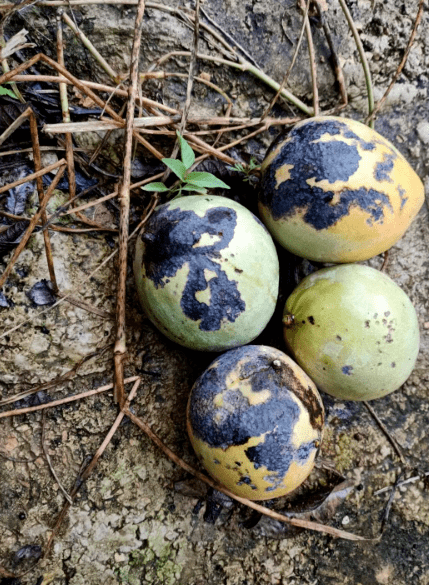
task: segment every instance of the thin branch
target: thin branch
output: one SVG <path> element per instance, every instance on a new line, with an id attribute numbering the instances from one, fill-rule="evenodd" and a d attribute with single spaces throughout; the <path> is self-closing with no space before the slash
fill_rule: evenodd
<path id="1" fill-rule="evenodd" d="M 420 0 L 416 18 L 414 24 L 412 32 L 410 37 L 402 60 L 397 69 L 397 70 L 383 96 L 378 102 L 373 110 L 367 118 L 366 121 L 367 124 L 374 120 L 375 117 L 380 110 L 383 106 L 386 100 L 394 85 L 398 79 L 406 63 L 411 49 L 415 39 L 418 27 L 420 23 L 422 17 L 424 5 L 425 0 Z"/>
<path id="2" fill-rule="evenodd" d="M 143 23 L 143 16 L 145 8 L 145 0 L 139 0 L 135 24 L 134 36 L 131 59 L 130 74 L 131 85 L 130 86 L 127 106 L 123 179 L 119 188 L 120 215 L 119 236 L 119 274 L 117 291 L 116 340 L 114 352 L 115 376 L 115 386 L 114 399 L 122 408 L 125 398 L 123 376 L 123 363 L 126 352 L 126 318 L 125 314 L 128 241 L 131 173 L 133 126 L 136 96 L 137 92 L 141 38 Z"/>
<path id="3" fill-rule="evenodd" d="M 7 191 L 20 185 L 34 180 L 57 169 L 62 166 L 66 164 L 66 159 L 60 159 L 60 160 L 52 164 L 45 167 L 39 171 L 28 175 L 25 177 L 15 181 L 7 184 L 0 188 L 0 194 Z"/>
<path id="4" fill-rule="evenodd" d="M 29 117 L 30 129 L 33 151 L 34 168 L 37 173 L 42 167 L 41 156 L 36 117 L 32 110 L 30 110 Z M 54 292 L 58 292 L 58 286 L 54 267 L 52 247 L 48 230 L 44 230 L 43 234 L 46 256 L 51 283 L 52 283 Z M 41 206 L 48 194 L 45 195 L 43 188 L 43 179 L 40 175 L 36 180 L 39 203 Z M 47 223 L 47 212 L 45 207 L 40 217 L 43 223 Z M 48 192 L 53 194 L 53 190 L 49 189 Z M 59 172 L 62 177 L 63 171 Z M 57 185 L 58 181 L 54 183 Z"/>
<path id="5" fill-rule="evenodd" d="M 46 422 L 46 411 L 43 411 L 42 416 L 42 428 L 41 443 L 42 449 L 46 459 L 49 468 L 51 472 L 61 491 L 68 502 L 69 502 L 71 506 L 74 502 L 63 486 L 52 464 L 48 449 L 46 445 L 45 440 L 46 428 L 45 430 Z"/>
<path id="6" fill-rule="evenodd" d="M 304 17 L 304 21 L 306 33 L 309 55 L 310 69 L 312 82 L 313 98 L 313 115 L 318 117 L 319 111 L 319 97 L 317 81 L 317 70 L 314 46 L 313 41 L 310 23 L 307 13 Z M 304 0 L 299 0 L 300 5 L 302 12 L 306 11 Z"/>
<path id="7" fill-rule="evenodd" d="M 4 143 L 11 134 L 18 128 L 22 125 L 22 123 L 28 119 L 29 113 L 31 110 L 31 108 L 27 108 L 23 113 L 18 116 L 0 136 L 0 145 Z"/>
<path id="8" fill-rule="evenodd" d="M 236 47 L 240 50 L 250 63 L 251 62 L 255 67 L 261 68 L 251 55 L 230 35 L 217 23 L 200 7 L 200 11 L 203 16 L 227 38 L 229 42 L 233 43 L 236 46 L 233 49 Z"/>
<path id="9" fill-rule="evenodd" d="M 102 68 L 116 84 L 122 84 L 117 73 L 116 73 L 102 56 L 93 45 L 86 35 L 81 31 L 65 12 L 62 9 L 59 13 L 59 15 L 63 20 L 70 28 L 76 36 L 89 51 Z"/>
<path id="10" fill-rule="evenodd" d="M 45 314 L 68 299 L 72 294 L 82 290 L 82 285 L 93 277 L 93 275 L 97 272 L 111 260 L 115 256 L 119 249 L 116 249 L 108 256 L 88 275 L 71 291 L 65 295 L 52 305 L 46 309 L 38 312 L 39 317 Z M 136 236 L 141 228 L 150 216 L 157 204 L 158 200 L 157 196 L 155 196 L 149 205 L 148 210 L 146 215 L 130 235 L 128 239 L 130 240 Z M 29 318 L 22 321 L 15 326 L 0 335 L 0 339 L 6 337 L 33 319 Z M 131 186 L 131 188 L 141 186 L 152 181 L 155 177 L 151 177 Z M 84 230 L 75 230 L 73 231 L 80 232 Z M 159 178 L 159 174 L 156 178 Z"/>
<path id="11" fill-rule="evenodd" d="M 238 496 L 234 494 L 224 487 L 186 463 L 165 445 L 161 440 L 152 430 L 149 425 L 140 418 L 136 416 L 128 409 L 124 407 L 123 411 L 130 419 L 134 423 L 162 450 L 167 457 L 178 465 L 183 469 L 213 488 L 225 494 L 231 498 L 269 517 L 295 526 L 329 534 L 336 537 L 354 541 L 363 541 L 368 540 L 363 537 L 314 522 L 295 518 L 290 518 L 276 512 L 254 502 Z"/>
<path id="12" fill-rule="evenodd" d="M 381 272 L 386 272 L 389 262 L 389 250 L 386 250 L 383 255 L 383 261 L 382 265 L 380 269 Z"/>
<path id="13" fill-rule="evenodd" d="M 303 17 L 303 21 L 299 37 L 292 58 L 291 62 L 281 83 L 275 95 L 272 99 L 270 103 L 263 113 L 260 119 L 260 123 L 264 121 L 274 106 L 280 96 L 282 91 L 286 85 L 295 63 L 303 38 L 304 33 L 306 29 L 306 25 L 308 14 L 308 12 L 311 0 L 307 0 L 307 4 L 306 4 Z"/>
<path id="14" fill-rule="evenodd" d="M 390 513 L 391 508 L 394 500 L 395 495 L 399 486 L 401 483 L 401 479 L 403 475 L 403 472 L 401 472 L 398 477 L 393 486 L 391 490 L 391 494 L 390 495 L 384 511 L 381 523 L 379 538 L 381 537 L 383 533 L 387 523 Z"/>
<path id="15" fill-rule="evenodd" d="M 182 135 L 185 129 L 188 115 L 191 104 L 191 97 L 197 61 L 199 34 L 199 28 L 200 22 L 199 18 L 200 0 L 196 0 L 195 11 L 195 17 L 193 43 L 189 68 L 186 97 L 185 105 L 183 109 L 179 130 Z M 176 154 L 172 157 L 175 158 Z"/>
<path id="16" fill-rule="evenodd" d="M 343 106 L 344 108 L 348 103 L 348 99 L 345 81 L 340 60 L 338 57 L 332 37 L 328 23 L 327 23 L 320 4 L 319 0 L 312 0 L 316 8 L 329 48 L 331 52 L 331 57 L 338 84 Z"/>
<path id="17" fill-rule="evenodd" d="M 38 81 L 52 83 L 65 83 L 70 85 L 74 85 L 70 79 L 61 76 L 43 75 L 20 75 L 18 74 L 13 77 L 14 81 L 27 83 L 28 82 Z M 82 80 L 81 83 L 88 88 L 97 90 L 101 92 L 115 93 L 120 97 L 127 97 L 128 95 L 127 91 L 123 90 L 104 84 Z M 171 114 L 175 115 L 179 113 L 179 111 L 166 105 L 155 101 L 145 97 L 136 97 L 136 101 L 144 106 L 157 108 L 165 111 Z"/>
<path id="18" fill-rule="evenodd" d="M 70 494 L 71 500 L 73 501 L 81 487 L 92 472 L 111 440 L 122 421 L 125 415 L 123 411 L 121 411 L 116 418 L 113 424 L 102 443 L 95 453 L 93 458 L 80 477 L 79 480 L 73 489 Z M 71 504 L 67 501 L 59 515 L 48 541 L 44 553 L 45 558 L 51 547 L 61 525 L 69 509 Z M 142 378 L 136 377 L 135 382 L 123 407 L 129 408 L 131 402 L 135 396 Z"/>
<path id="19" fill-rule="evenodd" d="M 414 476 L 404 480 L 398 482 L 398 487 L 400 487 L 408 484 L 417 482 L 423 478 L 429 477 L 429 472 L 425 472 L 420 475 Z M 389 486 L 380 489 L 374 492 L 375 497 L 376 496 L 389 491 L 392 489 L 391 486 Z"/>
<path id="20" fill-rule="evenodd" d="M 65 166 L 63 166 L 57 173 L 48 189 L 37 213 L 33 217 L 28 226 L 21 240 L 15 249 L 11 259 L 10 260 L 0 279 L 0 289 L 3 287 L 14 265 L 29 239 L 40 218 L 41 218 L 52 195 L 65 170 Z"/>
<path id="21" fill-rule="evenodd" d="M 63 383 L 70 381 L 77 374 L 79 370 L 86 362 L 95 357 L 98 357 L 104 354 L 112 345 L 108 345 L 85 356 L 70 370 L 65 374 L 50 381 L 39 385 L 34 388 L 19 393 L 0 400 L 0 406 L 2 406 L 16 402 L 38 392 L 50 390 Z"/>
<path id="22" fill-rule="evenodd" d="M 350 12 L 346 4 L 345 0 L 339 0 L 340 4 L 353 36 L 358 50 L 364 73 L 366 84 L 368 99 L 368 105 L 369 115 L 371 115 L 374 109 L 374 100 L 370 69 L 366 57 L 364 49 L 357 30 Z M 368 123 L 368 124 L 372 129 L 374 126 L 372 118 Z"/>
<path id="23" fill-rule="evenodd" d="M 243 72 L 248 72 L 275 91 L 278 91 L 280 85 L 265 73 L 250 63 L 246 62 L 235 62 L 214 56 L 198 53 L 198 59 L 225 65 Z M 309 107 L 300 100 L 285 88 L 281 89 L 281 97 L 287 100 L 309 116 L 313 116 L 313 109 Z M 192 54 L 188 51 L 175 51 L 165 55 L 156 62 L 157 66 L 174 57 L 179 56 L 189 57 Z"/>
<path id="24" fill-rule="evenodd" d="M 49 402 L 45 404 L 2 412 L 0 414 L 0 419 L 12 417 L 39 411 L 47 408 L 51 408 L 62 405 L 105 392 L 114 388 L 112 383 L 101 387 L 61 399 Z M 126 384 L 138 380 L 139 376 L 134 376 L 124 380 L 124 384 Z"/>
<path id="25" fill-rule="evenodd" d="M 365 406 L 378 425 L 389 441 L 402 463 L 406 466 L 407 464 L 403 455 L 400 447 L 396 440 L 395 440 L 369 403 L 367 401 L 363 401 L 364 406 Z"/>

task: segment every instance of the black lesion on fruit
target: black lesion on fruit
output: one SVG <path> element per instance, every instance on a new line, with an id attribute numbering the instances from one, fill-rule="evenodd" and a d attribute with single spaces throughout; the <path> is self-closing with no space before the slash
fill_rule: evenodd
<path id="1" fill-rule="evenodd" d="M 386 181 L 392 184 L 393 180 L 390 175 L 390 174 L 394 167 L 394 162 L 398 156 L 393 151 L 390 153 L 386 153 L 383 158 L 382 162 L 377 163 L 376 168 L 375 166 L 374 176 L 377 181 Z"/>
<path id="2" fill-rule="evenodd" d="M 399 195 L 401 200 L 401 204 L 400 209 L 402 209 L 408 200 L 408 197 L 405 196 L 406 192 L 407 191 L 400 186 L 398 186 L 397 189 Z"/>
<path id="3" fill-rule="evenodd" d="M 248 476 L 241 476 L 239 479 L 238 483 L 237 481 L 237 486 L 246 485 L 248 485 L 252 487 L 252 489 L 257 489 L 255 485 L 253 484 L 252 483 L 251 478 Z"/>
<path id="4" fill-rule="evenodd" d="M 352 207 L 357 206 L 369 214 L 369 222 L 375 221 L 382 222 L 386 207 L 393 211 L 388 197 L 382 192 L 364 187 L 354 190 L 345 188 L 338 192 L 326 190 L 316 186 L 311 186 L 306 182 L 311 179 L 317 181 L 327 180 L 331 185 L 338 181 L 347 182 L 358 169 L 362 161 L 358 146 L 364 150 L 372 150 L 376 148 L 375 144 L 362 140 L 341 121 L 332 121 L 314 122 L 300 127 L 289 134 L 290 140 L 284 143 L 279 153 L 267 168 L 262 179 L 261 203 L 270 210 L 274 220 L 293 215 L 298 210 L 305 209 L 304 221 L 318 230 L 329 228 L 343 217 L 349 214 Z M 290 177 L 279 185 L 275 174 L 284 164 L 288 165 Z M 349 144 L 342 140 L 318 141 L 323 135 L 340 136 L 353 139 L 356 144 Z M 389 170 L 381 168 L 380 174 Z M 331 203 L 335 196 L 337 200 L 335 204 Z"/>
<path id="5" fill-rule="evenodd" d="M 212 447 L 226 449 L 232 446 L 246 445 L 252 437 L 260 437 L 260 443 L 245 449 L 246 456 L 253 463 L 255 468 L 263 467 L 283 478 L 293 460 L 302 465 L 307 461 L 310 454 L 317 448 L 314 441 L 305 442 L 297 448 L 292 444 L 293 430 L 303 411 L 287 390 L 292 390 L 284 382 L 282 374 L 272 367 L 273 356 L 269 354 L 261 354 L 256 346 L 247 346 L 224 354 L 197 380 L 192 391 L 189 408 L 189 421 L 194 435 Z M 220 390 L 226 387 L 226 379 L 236 367 L 238 362 L 242 363 L 237 372 L 237 379 L 251 385 L 252 392 L 256 393 L 268 390 L 271 396 L 265 401 L 252 405 L 239 390 Z M 323 423 L 323 407 L 320 402 L 319 407 L 322 411 L 322 419 L 317 428 L 321 430 Z M 314 394 L 305 388 L 305 395 Z M 221 396 L 222 401 L 215 400 Z"/>
<path id="6" fill-rule="evenodd" d="M 353 368 L 354 367 L 350 365 L 346 365 L 342 367 L 342 370 L 343 374 L 348 375 L 352 375 Z"/>
<path id="7" fill-rule="evenodd" d="M 308 320 L 310 323 L 310 324 L 314 325 L 315 323 L 314 317 L 313 316 L 309 316 L 308 319 Z"/>
<path id="8" fill-rule="evenodd" d="M 230 280 L 219 264 L 221 250 L 227 248 L 233 237 L 237 221 L 236 210 L 224 207 L 218 207 L 208 210 L 202 218 L 192 211 L 183 210 L 165 205 L 152 216 L 142 237 L 145 244 L 145 251 L 143 259 L 146 275 L 159 288 L 163 288 L 168 280 L 174 277 L 179 269 L 188 264 L 189 272 L 180 303 L 184 314 L 194 321 L 200 320 L 199 328 L 204 331 L 219 331 L 223 319 L 233 322 L 245 309 L 245 303 L 242 299 L 235 280 Z M 210 300 L 208 304 L 197 300 L 196 292 L 208 290 Z M 201 246 L 197 245 L 205 233 L 213 237 L 213 243 Z M 207 280 L 205 270 L 216 274 Z"/>

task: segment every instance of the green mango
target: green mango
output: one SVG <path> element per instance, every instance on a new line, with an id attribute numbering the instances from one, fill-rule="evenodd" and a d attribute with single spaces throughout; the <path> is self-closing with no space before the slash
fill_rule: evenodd
<path id="1" fill-rule="evenodd" d="M 138 238 L 134 264 L 134 272 L 140 301 L 147 315 L 157 328 L 174 341 L 188 348 L 206 351 L 221 351 L 249 343 L 261 333 L 273 314 L 278 296 L 279 276 L 279 263 L 274 243 L 269 233 L 257 217 L 240 204 L 226 198 L 217 196 L 187 196 L 176 199 L 157 208 Z"/>
<path id="2" fill-rule="evenodd" d="M 368 266 L 349 264 L 322 269 L 304 278 L 288 298 L 285 306 L 283 320 L 285 341 L 298 363 L 320 389 L 337 398 L 348 400 L 370 400 L 382 397 L 399 388 L 409 376 L 415 364 L 419 349 L 419 330 L 416 312 L 407 294 L 385 274 Z"/>

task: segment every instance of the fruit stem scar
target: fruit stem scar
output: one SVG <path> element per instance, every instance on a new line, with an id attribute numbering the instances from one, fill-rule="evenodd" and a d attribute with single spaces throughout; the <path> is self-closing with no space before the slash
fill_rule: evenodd
<path id="1" fill-rule="evenodd" d="M 285 328 L 289 328 L 293 326 L 295 320 L 295 316 L 293 314 L 287 313 L 283 318 L 283 325 Z"/>

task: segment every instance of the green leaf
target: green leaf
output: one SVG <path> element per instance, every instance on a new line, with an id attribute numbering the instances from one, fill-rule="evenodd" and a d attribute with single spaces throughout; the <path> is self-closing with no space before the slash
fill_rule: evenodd
<path id="1" fill-rule="evenodd" d="M 165 158 L 161 161 L 169 168 L 182 180 L 184 180 L 187 169 L 183 162 L 179 160 L 175 159 L 167 158 Z"/>
<path id="2" fill-rule="evenodd" d="M 189 145 L 187 141 L 182 137 L 178 130 L 177 135 L 180 143 L 181 155 L 182 160 L 187 170 L 192 166 L 195 161 L 195 155 L 192 149 Z"/>
<path id="3" fill-rule="evenodd" d="M 170 190 L 161 182 L 153 182 L 145 185 L 141 187 L 142 190 L 154 192 L 165 192 Z"/>
<path id="4" fill-rule="evenodd" d="M 2 86 L 0 86 L 0 95 L 6 95 L 15 99 L 17 99 L 17 97 L 13 91 L 6 88 Z"/>
<path id="5" fill-rule="evenodd" d="M 206 194 L 207 192 L 207 190 L 203 187 L 193 186 L 195 185 L 189 184 L 185 184 L 184 186 L 183 184 L 182 190 L 190 191 L 202 194 Z"/>
<path id="6" fill-rule="evenodd" d="M 231 188 L 222 181 L 210 173 L 206 172 L 191 172 L 185 178 L 186 182 L 202 187 L 215 188 Z"/>

